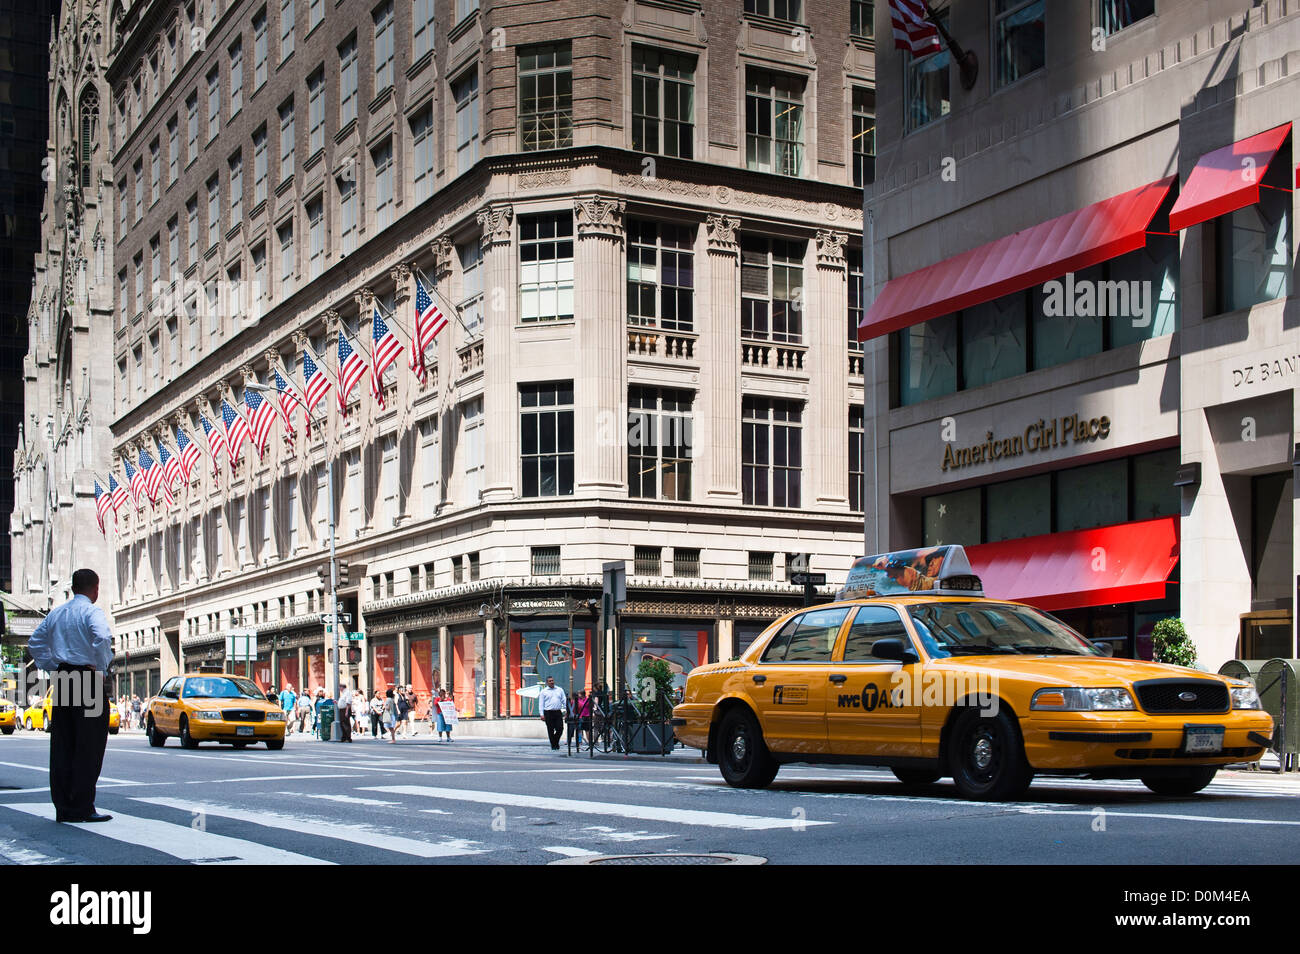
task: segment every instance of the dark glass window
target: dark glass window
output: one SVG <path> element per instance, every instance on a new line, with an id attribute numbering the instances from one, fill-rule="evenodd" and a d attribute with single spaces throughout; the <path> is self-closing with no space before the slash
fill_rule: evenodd
<path id="1" fill-rule="evenodd" d="M 795 402 L 767 398 L 745 397 L 742 406 L 742 486 L 743 502 L 747 505 L 786 507 L 799 507 L 801 503 L 801 405 Z"/>
<path id="2" fill-rule="evenodd" d="M 633 497 L 687 500 L 691 498 L 692 392 L 679 390 L 633 387 L 629 393 L 628 456 L 629 495 Z"/>
<path id="3" fill-rule="evenodd" d="M 1136 22 L 1154 14 L 1155 10 L 1155 0 L 1098 0 L 1098 17 L 1097 22 L 1106 35 L 1110 35 Z"/>
<path id="4" fill-rule="evenodd" d="M 574 487 L 574 430 L 572 381 L 520 386 L 521 496 L 528 497 L 572 495 Z"/>
<path id="5" fill-rule="evenodd" d="M 843 656 L 843 661 L 881 661 L 872 656 L 872 647 L 879 639 L 894 638 L 903 640 L 905 646 L 910 644 L 910 638 L 897 611 L 887 606 L 860 606 L 857 611 L 847 636 Z"/>
<path id="6" fill-rule="evenodd" d="M 874 182 L 875 162 L 875 90 L 855 86 L 852 96 L 853 115 L 852 119 L 853 169 L 853 181 L 855 186 L 860 188 Z"/>
<path id="7" fill-rule="evenodd" d="M 741 242 L 741 333 L 743 338 L 798 344 L 802 341 L 803 258 L 806 243 L 745 234 Z"/>
<path id="8" fill-rule="evenodd" d="M 849 462 L 849 499 L 851 512 L 863 512 L 864 478 L 864 415 L 862 406 L 852 406 L 849 410 L 848 454 Z"/>
<path id="9" fill-rule="evenodd" d="M 627 277 L 628 321 L 632 324 L 661 328 L 666 331 L 693 331 L 694 245 L 694 228 L 646 220 L 630 219 L 627 230 Z"/>
<path id="10" fill-rule="evenodd" d="M 573 298 L 573 261 L 574 251 L 572 214 L 566 213 L 521 216 L 520 221 L 519 253 L 520 263 L 520 321 L 528 322 L 571 319 L 574 315 Z"/>
<path id="11" fill-rule="evenodd" d="M 571 49 L 568 43 L 521 48 L 518 54 L 519 105 L 518 112 L 520 147 L 524 152 L 572 146 L 572 84 Z"/>
<path id="12" fill-rule="evenodd" d="M 632 138 L 634 150 L 690 159 L 693 155 L 694 117 L 694 81 L 696 61 L 694 57 L 634 45 L 632 72 Z"/>
<path id="13" fill-rule="evenodd" d="M 1219 293 L 1219 313 L 1225 313 L 1247 308 L 1259 303 L 1285 297 L 1290 294 L 1291 222 L 1292 193 L 1279 188 L 1261 188 L 1259 202 L 1215 219 Z M 1274 178 L 1275 168 L 1291 168 L 1279 155 L 1272 163 L 1266 181 Z"/>
<path id="14" fill-rule="evenodd" d="M 1127 460 L 1120 459 L 1061 471 L 1056 474 L 1055 530 L 1059 532 L 1123 523 L 1128 517 Z"/>
<path id="15" fill-rule="evenodd" d="M 1045 0 L 995 0 L 995 39 L 996 77 L 998 86 L 1008 85 L 1043 67 L 1045 63 Z"/>

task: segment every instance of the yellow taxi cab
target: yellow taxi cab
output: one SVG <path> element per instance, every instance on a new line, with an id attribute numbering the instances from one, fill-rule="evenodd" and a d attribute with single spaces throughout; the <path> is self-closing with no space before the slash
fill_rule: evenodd
<path id="1" fill-rule="evenodd" d="M 43 730 L 49 733 L 52 723 L 52 689 L 49 689 L 40 703 L 28 707 L 23 716 L 25 727 L 30 730 Z M 110 734 L 117 734 L 120 727 L 120 715 L 116 706 L 110 699 L 107 703 L 109 710 L 109 726 L 108 730 Z"/>
<path id="2" fill-rule="evenodd" d="M 1189 668 L 1116 658 L 1053 617 L 1028 605 L 986 598 L 961 546 L 945 546 L 859 558 L 835 602 L 791 612 L 768 627 L 737 660 L 698 667 L 689 674 L 682 703 L 672 711 L 676 736 L 687 745 L 702 749 L 732 787 L 765 788 L 786 762 L 886 765 L 904 783 L 920 786 L 948 776 L 966 799 L 1007 800 L 1023 794 L 1036 774 L 1138 779 L 1159 795 L 1189 795 L 1204 788 L 1223 765 L 1259 760 L 1271 741 L 1273 723 L 1250 684 Z"/>
<path id="3" fill-rule="evenodd" d="M 0 733 L 7 735 L 13 734 L 20 722 L 19 710 L 14 703 L 6 699 L 0 699 Z"/>
<path id="4" fill-rule="evenodd" d="M 170 678 L 148 703 L 144 713 L 145 731 L 151 746 L 162 747 L 170 736 L 179 736 L 183 747 L 193 748 L 203 741 L 228 743 L 240 748 L 256 742 L 264 742 L 268 749 L 277 750 L 284 747 L 286 723 L 284 713 L 249 679 L 229 673 L 203 671 Z"/>

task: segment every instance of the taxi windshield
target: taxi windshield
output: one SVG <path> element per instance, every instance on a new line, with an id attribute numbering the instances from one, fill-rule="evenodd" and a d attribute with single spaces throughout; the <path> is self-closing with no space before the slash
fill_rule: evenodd
<path id="1" fill-rule="evenodd" d="M 910 606 L 909 612 L 919 637 L 932 657 L 1004 654 L 1099 656 L 1104 654 L 1060 621 L 1027 606 L 981 602 L 936 602 Z"/>
<path id="2" fill-rule="evenodd" d="M 263 700 L 266 696 L 257 689 L 256 685 L 247 679 L 224 677 L 196 677 L 187 680 L 182 694 L 182 698 L 247 698 Z"/>

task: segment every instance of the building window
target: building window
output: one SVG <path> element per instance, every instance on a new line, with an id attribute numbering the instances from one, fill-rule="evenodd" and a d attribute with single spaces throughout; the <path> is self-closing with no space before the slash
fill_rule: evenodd
<path id="1" fill-rule="evenodd" d="M 174 281 L 178 276 L 179 264 L 179 221 L 177 217 L 173 217 L 168 223 L 167 227 L 168 237 L 168 268 Z"/>
<path id="2" fill-rule="evenodd" d="M 439 485 L 440 463 L 437 438 L 438 434 L 436 418 L 431 417 L 419 422 L 419 442 L 421 493 L 421 506 L 424 514 L 431 515 L 435 513 L 439 505 Z"/>
<path id="3" fill-rule="evenodd" d="M 803 117 L 804 80 L 793 76 L 757 69 L 749 69 L 746 96 L 746 160 L 748 169 L 799 177 L 803 171 L 804 128 Z"/>
<path id="4" fill-rule="evenodd" d="M 475 67 L 453 84 L 452 90 L 456 113 L 456 130 L 457 172 L 462 175 L 479 160 L 480 119 L 479 112 L 479 87 L 477 66 Z"/>
<path id="5" fill-rule="evenodd" d="M 432 104 L 417 112 L 410 122 L 414 151 L 414 179 L 413 183 L 415 200 L 418 204 L 432 196 L 434 189 L 434 156 L 433 115 Z"/>
<path id="6" fill-rule="evenodd" d="M 484 269 L 481 246 L 477 239 L 456 247 L 461 265 L 463 297 L 457 306 L 468 335 L 477 334 L 483 323 Z"/>
<path id="7" fill-rule="evenodd" d="M 260 88 L 265 84 L 267 77 L 268 44 L 267 39 L 267 21 L 265 7 L 253 17 L 252 24 L 254 32 L 254 53 L 255 73 L 254 80 L 255 90 Z"/>
<path id="8" fill-rule="evenodd" d="M 696 61 L 694 57 L 635 45 L 633 49 L 632 82 L 632 141 L 634 150 L 693 159 L 694 111 L 694 78 Z"/>
<path id="9" fill-rule="evenodd" d="M 324 0 L 309 0 L 309 33 L 317 27 L 324 20 Z"/>
<path id="10" fill-rule="evenodd" d="M 198 146 L 200 122 L 199 117 L 197 92 L 190 94 L 186 101 L 187 119 L 187 164 L 192 162 L 198 157 Z"/>
<path id="11" fill-rule="evenodd" d="M 846 252 L 848 278 L 847 287 L 848 310 L 847 308 L 848 324 L 847 332 L 848 348 L 851 352 L 863 352 L 863 344 L 858 339 L 858 329 L 863 317 L 863 297 L 865 293 L 862 250 L 850 247 Z"/>
<path id="12" fill-rule="evenodd" d="M 230 219 L 232 227 L 242 221 L 242 199 L 243 191 L 242 168 L 242 152 L 236 152 L 228 161 L 230 200 Z"/>
<path id="13" fill-rule="evenodd" d="M 874 183 L 875 161 L 875 90 L 855 86 L 852 95 L 853 116 L 852 121 L 853 169 L 853 181 L 855 186 L 860 188 Z"/>
<path id="14" fill-rule="evenodd" d="M 692 417 L 692 395 L 690 391 L 637 387 L 629 390 L 628 460 L 629 497 L 686 501 L 691 499 Z"/>
<path id="15" fill-rule="evenodd" d="M 198 260 L 198 245 L 200 229 L 197 197 L 193 196 L 186 202 L 187 224 L 187 241 L 188 245 L 187 258 L 187 266 L 194 266 Z"/>
<path id="16" fill-rule="evenodd" d="M 574 422 L 572 382 L 557 382 L 545 384 L 520 385 L 521 497 L 571 496 L 574 489 Z"/>
<path id="17" fill-rule="evenodd" d="M 521 321 L 526 322 L 573 318 L 573 256 L 574 250 L 572 214 L 566 213 L 525 216 L 520 217 L 520 265 Z"/>
<path id="18" fill-rule="evenodd" d="M 631 324 L 662 328 L 667 331 L 693 332 L 694 229 L 690 227 L 636 219 L 631 219 L 627 228 L 627 269 L 628 319 Z"/>
<path id="19" fill-rule="evenodd" d="M 357 50 L 356 35 L 354 34 L 338 47 L 340 78 L 340 127 L 344 126 L 356 119 L 358 89 L 357 84 Z"/>
<path id="20" fill-rule="evenodd" d="M 208 248 L 213 249 L 218 245 L 221 232 L 221 201 L 219 176 L 214 174 L 207 182 L 208 200 Z"/>
<path id="21" fill-rule="evenodd" d="M 230 92 L 230 114 L 232 118 L 242 109 L 243 70 L 242 55 L 242 40 L 237 39 L 228 47 L 231 94 Z"/>
<path id="22" fill-rule="evenodd" d="M 560 546 L 537 546 L 530 548 L 530 573 L 535 576 L 557 576 L 560 572 Z"/>
<path id="23" fill-rule="evenodd" d="M 465 502 L 471 505 L 478 505 L 482 491 L 485 462 L 483 399 L 479 397 L 461 404 L 461 431 L 465 449 L 464 454 L 464 480 Z"/>
<path id="24" fill-rule="evenodd" d="M 801 405 L 795 402 L 769 398 L 745 397 L 742 403 L 742 492 L 744 505 L 796 507 L 801 506 Z"/>
<path id="25" fill-rule="evenodd" d="M 397 438 L 393 435 L 386 435 L 381 440 L 379 493 L 380 499 L 382 525 L 387 528 L 395 525 L 398 515 L 398 485 Z M 392 595 L 390 590 L 386 595 Z"/>
<path id="26" fill-rule="evenodd" d="M 802 0 L 745 0 L 743 9 L 746 13 L 778 19 L 790 22 L 800 22 Z"/>
<path id="27" fill-rule="evenodd" d="M 209 141 L 215 138 L 220 130 L 220 73 L 218 68 L 215 68 L 207 74 L 208 96 L 208 137 Z"/>
<path id="28" fill-rule="evenodd" d="M 325 254 L 325 234 L 323 214 L 323 199 L 320 195 L 306 204 L 305 209 L 309 233 L 309 267 L 308 271 L 309 279 L 314 279 L 321 274 L 324 268 Z"/>
<path id="29" fill-rule="evenodd" d="M 452 580 L 453 584 L 459 584 L 464 582 L 464 568 L 463 557 L 460 555 L 451 556 L 452 574 Z"/>
<path id="30" fill-rule="evenodd" d="M 700 574 L 700 550 L 692 548 L 673 548 L 673 576 L 684 578 L 698 578 Z"/>
<path id="31" fill-rule="evenodd" d="M 431 54 L 433 50 L 434 30 L 434 0 L 412 0 L 412 28 L 413 32 L 412 61 L 417 62 L 425 56 Z"/>
<path id="32" fill-rule="evenodd" d="M 371 156 L 375 188 L 375 220 L 377 229 L 382 230 L 391 224 L 393 216 L 394 195 L 393 190 L 393 167 L 392 142 L 390 138 L 370 152 Z"/>
<path id="33" fill-rule="evenodd" d="M 572 146 L 572 77 L 570 44 L 564 43 L 524 48 L 518 52 L 519 120 L 520 147 L 524 152 Z"/>
<path id="34" fill-rule="evenodd" d="M 1006 86 L 1042 68 L 1045 63 L 1045 0 L 997 0 L 995 7 L 995 35 L 996 81 L 998 86 Z"/>
<path id="35" fill-rule="evenodd" d="M 294 52 L 295 34 L 295 0 L 281 0 L 280 17 L 280 57 L 281 63 Z"/>
<path id="36" fill-rule="evenodd" d="M 458 23 L 465 18 L 479 9 L 479 0 L 456 0 L 456 19 Z"/>
<path id="37" fill-rule="evenodd" d="M 125 177 L 118 182 L 117 191 L 117 195 L 119 215 L 119 232 L 124 235 L 127 231 L 129 219 L 129 204 L 127 194 L 127 183 Z"/>
<path id="38" fill-rule="evenodd" d="M 761 552 L 749 551 L 748 556 L 748 580 L 753 581 L 771 581 L 773 577 L 774 556 L 773 552 Z"/>
<path id="39" fill-rule="evenodd" d="M 255 187 L 254 191 L 255 207 L 265 201 L 267 196 L 267 188 L 266 184 L 268 169 L 267 163 L 266 142 L 267 136 L 265 123 L 253 133 L 254 163 L 254 173 Z"/>
<path id="40" fill-rule="evenodd" d="M 292 292 L 295 262 L 292 221 L 276 229 L 279 243 L 280 257 L 280 296 L 286 296 Z"/>
<path id="41" fill-rule="evenodd" d="M 1280 156 L 1270 166 L 1261 183 L 1258 202 L 1220 217 L 1204 230 L 1214 229 L 1219 285 L 1219 313 L 1225 313 L 1247 308 L 1259 303 L 1286 297 L 1290 294 L 1292 193 L 1286 189 L 1286 176 L 1277 175 L 1275 170 L 1287 171 L 1291 165 Z"/>
<path id="42" fill-rule="evenodd" d="M 848 434 L 848 450 L 849 470 L 848 477 L 850 510 L 854 512 L 863 512 L 865 470 L 864 465 L 864 414 L 862 406 L 850 406 L 849 411 Z"/>
<path id="43" fill-rule="evenodd" d="M 161 195 L 161 152 L 159 139 L 155 139 L 150 146 L 150 205 L 156 204 Z"/>
<path id="44" fill-rule="evenodd" d="M 341 225 L 340 230 L 340 245 L 342 254 L 349 254 L 355 249 L 357 241 L 357 200 L 355 178 L 344 176 L 335 179 L 339 195 Z"/>
<path id="45" fill-rule="evenodd" d="M 124 316 L 129 314 L 130 305 L 128 287 L 128 272 L 125 268 L 118 272 L 118 285 L 119 289 L 118 300 L 118 307 L 120 314 Z"/>
<path id="46" fill-rule="evenodd" d="M 389 0 L 373 12 L 374 34 L 373 44 L 375 77 L 374 92 L 375 97 L 392 86 L 393 80 L 394 33 L 393 18 L 393 3 Z"/>
<path id="47" fill-rule="evenodd" d="M 280 182 L 282 183 L 294 175 L 295 139 L 294 104 L 291 99 L 279 107 L 280 131 Z"/>
<path id="48" fill-rule="evenodd" d="M 802 284 L 805 243 L 745 234 L 741 243 L 741 332 L 743 338 L 799 344 L 802 336 L 801 305 L 803 294 Z"/>
<path id="49" fill-rule="evenodd" d="M 134 216 L 133 223 L 138 224 L 142 218 L 144 202 L 144 182 L 143 165 L 140 160 L 133 164 L 134 194 Z"/>
<path id="50" fill-rule="evenodd" d="M 639 576 L 662 576 L 662 547 L 652 546 L 635 546 L 634 551 L 634 575 Z"/>
<path id="51" fill-rule="evenodd" d="M 866 38 L 872 38 L 874 31 L 874 3 L 870 0 L 850 0 L 850 34 L 855 37 Z"/>
<path id="52" fill-rule="evenodd" d="M 268 296 L 268 287 L 266 281 L 266 269 L 267 247 L 266 242 L 261 242 L 252 249 L 251 255 L 254 285 L 251 293 L 257 306 L 255 313 L 259 318 L 262 311 L 262 305 Z"/>
<path id="53" fill-rule="evenodd" d="M 1154 14 L 1155 10 L 1155 0 L 1098 0 L 1098 24 L 1106 35 L 1110 35 Z"/>
<path id="54" fill-rule="evenodd" d="M 325 134 L 325 95 L 324 70 L 321 66 L 308 78 L 309 116 L 309 156 L 313 156 L 324 148 Z"/>
<path id="55" fill-rule="evenodd" d="M 947 114 L 951 110 L 950 93 L 950 54 L 945 46 L 936 51 L 917 58 L 905 51 L 905 85 L 907 128 L 914 131 Z M 935 13 L 936 21 L 946 29 L 948 21 L 948 11 Z"/>
<path id="56" fill-rule="evenodd" d="M 174 116 L 167 122 L 168 142 L 168 185 L 174 183 L 178 179 L 179 163 L 179 149 L 180 151 L 178 117 Z"/>

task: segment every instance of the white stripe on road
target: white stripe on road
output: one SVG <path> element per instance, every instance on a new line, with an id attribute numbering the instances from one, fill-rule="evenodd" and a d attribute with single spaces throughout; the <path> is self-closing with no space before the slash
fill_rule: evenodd
<path id="1" fill-rule="evenodd" d="M 79 830 L 132 845 L 146 847 L 185 861 L 219 864 L 332 864 L 324 860 L 190 827 L 147 818 L 125 815 L 115 810 L 110 822 L 74 826 Z M 5 804 L 0 807 L 18 811 L 52 821 L 55 814 L 54 805 L 47 803 Z"/>
<path id="2" fill-rule="evenodd" d="M 301 834 L 326 837 L 424 858 L 439 858 L 481 854 L 486 849 L 478 843 L 462 839 L 446 839 L 440 842 L 428 842 L 389 834 L 366 825 L 353 825 L 276 813 L 251 811 L 230 806 L 163 797 L 150 798 L 140 797 L 133 800 L 196 814 L 205 814 Z M 355 863 L 373 863 L 370 857 L 356 857 Z"/>
<path id="3" fill-rule="evenodd" d="M 1300 821 L 1227 817 L 1207 815 L 1200 815 L 1148 812 L 1133 812 L 1112 810 L 1104 806 L 1087 810 L 1047 809 L 1025 806 L 1018 809 L 1023 814 L 1064 815 L 1083 815 L 1108 818 L 1125 817 L 1186 821 L 1222 824 L 1291 826 L 1300 826 Z"/>
<path id="4" fill-rule="evenodd" d="M 505 806 L 593 815 L 605 815 L 694 826 L 748 830 L 800 829 L 809 825 L 827 825 L 833 822 L 807 820 L 799 818 L 777 818 L 700 810 L 692 810 L 525 795 L 519 794 L 406 785 L 366 787 L 360 790 L 451 800 L 467 801 L 496 806 Z"/>
<path id="5" fill-rule="evenodd" d="M 0 839 L 0 858 L 15 864 L 66 864 L 73 863 L 68 859 L 49 856 L 28 848 L 17 842 Z"/>
<path id="6" fill-rule="evenodd" d="M 310 775 L 284 775 L 206 779 L 189 781 L 188 784 L 206 784 L 240 782 L 261 782 L 291 780 L 349 778 L 363 777 L 356 774 L 312 774 Z"/>
<path id="7" fill-rule="evenodd" d="M 400 805 L 400 802 L 389 801 L 337 794 L 305 793 L 282 791 L 275 794 L 300 798 L 308 798 L 333 801 L 348 804 L 383 807 Z"/>
<path id="8" fill-rule="evenodd" d="M 598 856 L 599 852 L 581 848 L 560 846 L 549 846 L 541 849 L 545 851 L 567 857 L 587 857 Z"/>
<path id="9" fill-rule="evenodd" d="M 24 763 L 17 763 L 0 761 L 0 766 L 4 766 L 42 772 L 48 774 L 50 770 L 48 766 L 33 765 Z M 142 784 L 137 782 L 109 777 L 101 775 L 98 781 L 109 782 L 123 785 Z"/>

